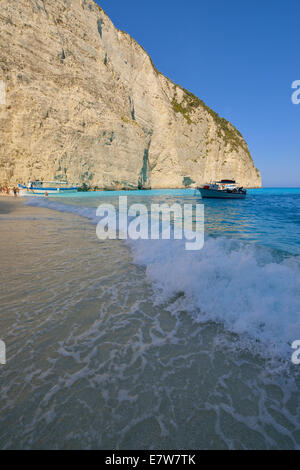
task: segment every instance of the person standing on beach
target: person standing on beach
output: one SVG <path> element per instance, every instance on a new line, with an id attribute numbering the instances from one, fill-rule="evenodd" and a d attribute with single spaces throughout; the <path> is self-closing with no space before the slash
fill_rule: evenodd
<path id="1" fill-rule="evenodd" d="M 13 190 L 13 191 L 15 198 L 17 195 L 17 189 L 14 185 Z"/>

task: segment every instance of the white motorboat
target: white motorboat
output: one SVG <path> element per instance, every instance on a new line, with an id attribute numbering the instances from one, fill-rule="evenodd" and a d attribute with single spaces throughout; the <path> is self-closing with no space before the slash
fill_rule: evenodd
<path id="1" fill-rule="evenodd" d="M 245 199 L 247 192 L 243 187 L 239 187 L 234 180 L 223 180 L 209 184 L 204 185 L 203 187 L 199 187 L 198 190 L 200 191 L 202 198 L 211 198 L 234 199 Z"/>

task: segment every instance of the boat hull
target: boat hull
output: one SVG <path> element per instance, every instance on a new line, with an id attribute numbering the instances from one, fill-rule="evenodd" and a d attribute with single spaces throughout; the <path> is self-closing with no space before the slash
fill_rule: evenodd
<path id="1" fill-rule="evenodd" d="M 78 187 L 62 188 L 38 188 L 40 187 L 34 188 L 27 188 L 27 187 L 23 185 L 19 185 L 20 193 L 21 195 L 26 196 L 34 196 L 41 195 L 39 196 L 54 195 L 60 195 L 65 194 L 74 193 L 78 191 Z"/>
<path id="2" fill-rule="evenodd" d="M 246 195 L 246 193 L 233 192 L 229 192 L 225 190 L 219 190 L 209 189 L 199 188 L 202 198 L 226 199 L 245 199 Z"/>

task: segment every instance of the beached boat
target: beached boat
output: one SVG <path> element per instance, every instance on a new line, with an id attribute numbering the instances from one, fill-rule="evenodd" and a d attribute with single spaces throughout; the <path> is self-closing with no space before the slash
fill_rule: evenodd
<path id="1" fill-rule="evenodd" d="M 200 191 L 202 198 L 211 198 L 234 199 L 245 199 L 247 192 L 243 187 L 239 187 L 234 180 L 220 180 L 222 181 L 215 182 L 211 184 L 207 184 L 202 187 L 199 187 L 198 190 Z"/>
<path id="2" fill-rule="evenodd" d="M 57 181 L 53 182 L 29 181 L 28 185 L 24 184 L 20 184 L 18 185 L 21 195 L 40 195 L 45 196 L 52 195 L 73 193 L 78 191 L 79 186 L 70 184 L 67 182 L 59 182 Z"/>

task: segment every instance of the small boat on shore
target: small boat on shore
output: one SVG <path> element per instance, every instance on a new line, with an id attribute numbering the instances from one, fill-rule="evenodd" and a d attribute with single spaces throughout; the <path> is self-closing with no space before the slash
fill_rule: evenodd
<path id="1" fill-rule="evenodd" d="M 234 199 L 245 199 L 247 192 L 243 187 L 239 187 L 234 180 L 222 180 L 220 181 L 209 184 L 204 185 L 203 187 L 199 187 L 198 190 L 200 191 L 202 198 L 211 198 Z"/>
<path id="2" fill-rule="evenodd" d="M 50 182 L 44 181 L 46 182 L 36 181 L 29 181 L 28 185 L 24 184 L 19 184 L 18 186 L 20 191 L 20 195 L 40 195 L 45 196 L 52 195 L 73 193 L 78 191 L 79 185 L 72 185 L 67 182 L 57 182 L 59 181 L 54 182 Z"/>

